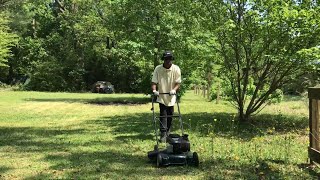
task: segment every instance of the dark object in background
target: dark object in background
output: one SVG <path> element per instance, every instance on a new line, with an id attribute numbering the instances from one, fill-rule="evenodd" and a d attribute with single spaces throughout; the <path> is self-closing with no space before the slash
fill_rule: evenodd
<path id="1" fill-rule="evenodd" d="M 94 93 L 105 93 L 109 94 L 114 93 L 114 87 L 110 82 L 104 81 L 97 81 L 94 85 L 92 91 Z"/>

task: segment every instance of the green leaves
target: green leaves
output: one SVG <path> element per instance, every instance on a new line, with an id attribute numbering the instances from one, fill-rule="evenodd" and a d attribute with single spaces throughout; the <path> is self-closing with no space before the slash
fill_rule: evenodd
<path id="1" fill-rule="evenodd" d="M 1 38 L 0 45 L 0 67 L 7 66 L 8 66 L 7 63 L 8 59 L 11 55 L 11 51 L 10 48 L 16 44 L 17 40 L 17 36 L 13 33 L 11 33 L 9 28 L 8 25 L 9 21 L 7 15 L 3 13 L 0 13 L 0 40 Z"/>
<path id="2" fill-rule="evenodd" d="M 185 84 L 189 85 L 191 77 L 194 83 L 210 84 L 208 74 L 212 74 L 213 78 L 224 79 L 223 85 L 231 91 L 228 91 L 239 104 L 243 104 L 256 94 L 255 99 L 265 99 L 284 83 L 312 67 L 318 57 L 316 47 L 319 43 L 319 8 L 306 2 L 301 3 L 281 0 L 260 1 L 256 0 L 239 1 L 229 0 L 225 1 L 217 0 L 209 1 L 201 0 L 195 1 L 175 0 L 135 1 L 119 0 L 115 1 L 107 0 L 40 1 L 34 1 L 24 0 L 14 1 L 8 0 L 4 9 L 12 11 L 12 16 L 3 16 L 1 25 L 0 60 L 0 66 L 9 65 L 12 71 L 10 76 L 15 76 L 26 73 L 46 76 L 46 65 L 56 64 L 54 71 L 68 84 L 85 84 L 76 88 L 89 88 L 96 80 L 121 81 L 116 89 L 125 92 L 145 92 L 149 90 L 151 73 L 154 67 L 161 63 L 160 56 L 162 51 L 168 49 L 173 50 L 176 57 L 175 63 L 181 67 Z M 14 47 L 16 40 L 10 29 L 16 30 L 20 37 L 19 46 Z M 10 50 L 14 50 L 14 57 L 7 63 L 10 54 Z M 259 103 L 253 99 L 253 106 L 259 107 Z M 17 2 L 15 7 L 13 2 Z"/>
<path id="3" fill-rule="evenodd" d="M 216 45 L 214 49 L 223 58 L 223 70 L 231 86 L 230 92 L 235 103 L 239 110 L 240 120 L 247 120 L 251 114 L 264 107 L 263 104 L 273 99 L 279 99 L 281 91 L 277 90 L 283 87 L 283 85 L 289 82 L 305 73 L 314 60 L 318 58 L 316 54 L 319 53 L 313 48 L 319 45 L 320 35 L 319 28 L 315 28 L 320 24 L 320 16 L 318 7 L 306 6 L 296 2 L 276 0 L 266 1 L 231 1 L 216 1 L 215 5 L 202 1 L 203 10 L 207 10 L 207 18 L 201 20 L 206 24 L 210 23 L 211 26 L 204 26 L 211 30 L 211 33 L 216 36 Z M 216 20 L 213 22 L 209 21 L 212 19 Z"/>

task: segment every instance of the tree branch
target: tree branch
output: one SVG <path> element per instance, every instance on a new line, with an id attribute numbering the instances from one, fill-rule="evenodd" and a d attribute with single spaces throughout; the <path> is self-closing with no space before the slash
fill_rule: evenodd
<path id="1" fill-rule="evenodd" d="M 55 2 L 58 6 L 61 13 L 62 13 L 66 10 L 65 9 L 63 5 L 60 1 L 61 0 L 55 0 Z"/>

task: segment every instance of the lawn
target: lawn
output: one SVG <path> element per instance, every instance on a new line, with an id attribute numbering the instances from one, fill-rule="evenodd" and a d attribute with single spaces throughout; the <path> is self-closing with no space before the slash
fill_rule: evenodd
<path id="1" fill-rule="evenodd" d="M 180 106 L 183 119 L 185 123 L 185 131 L 190 135 L 191 149 L 199 154 L 200 162 L 200 167 L 179 166 L 162 168 L 157 168 L 147 160 L 147 152 L 154 149 L 154 130 L 152 124 L 152 116 L 150 99 L 146 95 L 132 94 L 110 94 L 72 93 L 23 92 L 15 91 L 0 91 L 0 179 L 194 179 L 316 179 L 319 174 L 319 168 L 307 165 L 308 159 L 307 151 L 308 143 L 308 107 L 306 99 L 299 97 L 288 97 L 281 103 L 268 106 L 254 118 L 253 123 L 240 124 L 235 120 L 236 110 L 228 103 L 222 101 L 219 105 L 208 101 L 190 91 L 182 98 Z M 174 131 L 178 132 L 178 120 L 174 120 Z"/>

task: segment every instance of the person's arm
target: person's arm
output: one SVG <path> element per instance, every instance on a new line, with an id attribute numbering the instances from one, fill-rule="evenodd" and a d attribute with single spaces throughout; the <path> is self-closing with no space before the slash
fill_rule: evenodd
<path id="1" fill-rule="evenodd" d="M 158 80 L 157 72 L 157 68 L 155 68 L 152 76 L 151 85 L 152 92 L 156 91 Z"/>
<path id="2" fill-rule="evenodd" d="M 177 92 L 180 87 L 180 83 L 176 83 L 174 88 L 172 89 L 175 90 Z"/>
<path id="3" fill-rule="evenodd" d="M 175 81 L 175 85 L 173 89 L 171 90 L 175 93 L 174 94 L 179 90 L 181 82 L 181 71 L 179 67 L 177 65 L 176 77 Z"/>
<path id="4" fill-rule="evenodd" d="M 153 82 L 152 83 L 151 87 L 152 91 L 152 92 L 156 91 L 157 84 Z"/>
<path id="5" fill-rule="evenodd" d="M 153 95 L 158 96 L 159 96 L 159 92 L 155 89 L 157 89 L 157 86 L 158 80 L 156 68 L 153 73 L 152 81 L 151 86 L 152 91 Z"/>

